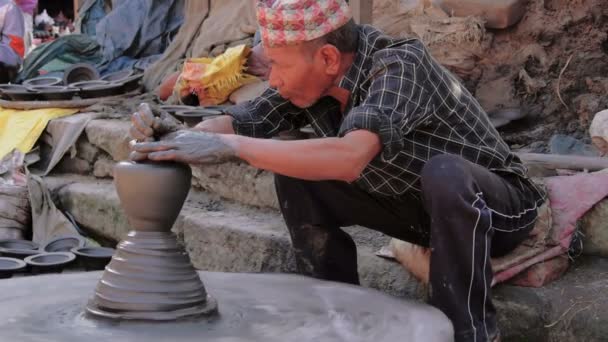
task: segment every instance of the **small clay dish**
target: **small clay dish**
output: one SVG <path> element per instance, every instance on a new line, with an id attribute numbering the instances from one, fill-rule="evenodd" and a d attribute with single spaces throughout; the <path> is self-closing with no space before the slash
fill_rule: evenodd
<path id="1" fill-rule="evenodd" d="M 133 74 L 133 70 L 127 69 L 123 70 L 111 73 L 101 77 L 101 80 L 117 83 L 115 82 L 122 82 Z"/>
<path id="2" fill-rule="evenodd" d="M 0 248 L 0 254 L 4 257 L 14 258 L 19 259 L 23 259 L 27 257 L 33 255 L 38 254 L 41 252 L 39 250 L 29 249 L 7 248 Z"/>
<path id="3" fill-rule="evenodd" d="M 43 99 L 48 100 L 69 100 L 73 98 L 78 92 L 77 88 L 68 87 L 64 86 L 32 86 L 28 88 L 31 90 L 38 93 Z"/>
<path id="4" fill-rule="evenodd" d="M 72 83 L 68 86 L 75 88 L 80 89 L 85 89 L 93 87 L 108 85 L 110 84 L 109 82 L 101 80 L 94 80 L 90 81 L 85 81 Z"/>
<path id="5" fill-rule="evenodd" d="M 0 248 L 7 249 L 13 249 L 34 250 L 38 250 L 39 246 L 40 245 L 36 243 L 28 240 L 16 239 L 0 239 Z"/>
<path id="6" fill-rule="evenodd" d="M 23 82 L 22 84 L 27 87 L 40 86 L 52 86 L 61 85 L 63 81 L 62 80 L 61 78 L 55 77 L 39 77 L 35 78 L 29 79 Z"/>
<path id="7" fill-rule="evenodd" d="M 12 258 L 4 257 L 0 257 L 0 279 L 4 279 L 12 277 L 14 273 L 22 272 L 26 269 L 27 265 L 23 260 Z"/>
<path id="8" fill-rule="evenodd" d="M 196 109 L 184 111 L 179 111 L 175 113 L 175 116 L 182 121 L 189 127 L 193 127 L 204 120 L 220 116 L 223 114 L 220 110 L 214 109 L 209 109 L 205 107 L 201 107 Z"/>
<path id="9" fill-rule="evenodd" d="M 99 79 L 99 73 L 95 67 L 89 64 L 85 63 L 79 63 L 71 66 L 64 71 L 63 83 L 67 85 L 77 82 L 90 81 Z"/>
<path id="10" fill-rule="evenodd" d="M 141 79 L 143 76 L 143 74 L 136 74 L 128 77 L 122 80 L 116 82 L 116 83 L 121 85 L 121 89 L 120 91 L 121 93 L 125 93 L 130 92 L 139 88 L 140 84 L 139 83 Z"/>
<path id="11" fill-rule="evenodd" d="M 111 248 L 101 247 L 80 247 L 78 248 L 72 248 L 71 252 L 76 255 L 78 261 L 82 267 L 84 267 L 86 271 L 93 270 L 104 270 L 106 265 L 110 262 L 115 250 Z"/>
<path id="12" fill-rule="evenodd" d="M 42 253 L 30 256 L 24 259 L 25 262 L 28 266 L 33 274 L 52 273 L 60 273 L 76 259 L 76 257 L 73 253 L 67 252 L 54 252 L 52 253 Z"/>
<path id="13" fill-rule="evenodd" d="M 72 248 L 85 247 L 86 241 L 83 237 L 76 235 L 65 235 L 63 236 L 59 236 L 48 241 L 40 248 L 40 250 L 48 253 L 53 252 L 69 252 Z"/>
<path id="14" fill-rule="evenodd" d="M 12 85 L 14 86 L 2 88 L 3 95 L 8 96 L 11 100 L 16 101 L 33 101 L 38 99 L 38 94 L 29 90 L 25 86 L 19 85 Z"/>
<path id="15" fill-rule="evenodd" d="M 182 118 L 176 117 L 176 113 L 182 111 L 188 111 L 196 109 L 196 107 L 184 105 L 162 105 L 161 104 L 160 109 L 167 112 L 171 115 L 175 117 L 179 120 Z"/>
<path id="16" fill-rule="evenodd" d="M 92 98 L 105 97 L 117 95 L 121 93 L 122 84 L 116 84 L 110 83 L 103 85 L 93 86 L 81 88 L 79 93 L 81 98 Z"/>
<path id="17" fill-rule="evenodd" d="M 9 96 L 4 94 L 4 91 L 9 90 L 20 90 L 24 89 L 24 86 L 20 85 L 12 84 L 0 84 L 0 96 L 1 98 L 6 100 L 10 100 L 10 98 Z"/>

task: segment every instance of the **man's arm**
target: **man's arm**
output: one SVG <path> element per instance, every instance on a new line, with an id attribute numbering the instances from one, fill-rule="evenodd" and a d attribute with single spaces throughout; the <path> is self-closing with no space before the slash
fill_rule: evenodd
<path id="1" fill-rule="evenodd" d="M 311 180 L 339 180 L 349 182 L 356 180 L 367 165 L 379 152 L 381 148 L 380 138 L 376 134 L 363 130 L 358 130 L 347 133 L 343 138 L 326 138 L 295 141 L 287 141 L 253 138 L 230 134 L 216 134 L 192 131 L 179 131 L 170 139 L 162 141 L 135 144 L 133 148 L 136 153 L 147 155 L 148 159 L 158 161 L 171 160 L 195 165 L 221 163 L 239 158 L 256 167 L 295 178 Z"/>
<path id="2" fill-rule="evenodd" d="M 233 127 L 233 117 L 229 115 L 224 115 L 219 117 L 211 119 L 206 120 L 196 125 L 193 129 L 197 131 L 203 132 L 223 134 L 235 134 Z"/>
<path id="3" fill-rule="evenodd" d="M 380 151 L 381 147 L 380 139 L 376 134 L 363 130 L 356 130 L 341 138 L 327 138 L 292 141 L 268 140 L 250 138 L 239 136 L 222 136 L 226 143 L 233 148 L 237 157 L 246 161 L 252 166 L 295 178 L 310 180 L 339 180 L 349 182 L 356 180 L 367 165 Z"/>

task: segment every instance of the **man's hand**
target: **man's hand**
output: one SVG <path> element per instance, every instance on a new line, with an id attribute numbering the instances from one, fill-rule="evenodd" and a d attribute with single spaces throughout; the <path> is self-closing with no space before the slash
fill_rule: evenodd
<path id="1" fill-rule="evenodd" d="M 176 131 L 182 128 L 178 122 L 167 114 L 163 113 L 156 115 L 152 112 L 150 107 L 147 103 L 143 103 L 138 106 L 138 111 L 132 114 L 131 120 L 132 124 L 130 130 L 130 136 L 137 141 L 141 142 L 145 141 L 149 142 L 154 140 L 164 134 Z"/>
<path id="2" fill-rule="evenodd" d="M 141 155 L 147 155 L 147 159 L 155 161 L 174 161 L 184 163 L 197 165 L 204 164 L 217 164 L 227 162 L 236 159 L 236 153 L 234 148 L 228 144 L 225 138 L 221 135 L 210 133 L 190 131 L 178 131 L 165 137 L 166 140 L 155 142 L 147 142 L 137 143 L 133 145 L 134 153 Z"/>

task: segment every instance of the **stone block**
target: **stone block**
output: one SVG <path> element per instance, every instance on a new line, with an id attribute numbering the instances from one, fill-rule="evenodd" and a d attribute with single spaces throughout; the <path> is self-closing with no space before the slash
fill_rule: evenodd
<path id="1" fill-rule="evenodd" d="M 494 28 L 501 29 L 509 27 L 517 23 L 522 18 L 526 11 L 528 0 L 432 0 L 433 4 L 441 8 L 449 14 L 460 17 L 474 16 L 478 16 L 484 19 L 488 28 Z"/>
<path id="2" fill-rule="evenodd" d="M 278 208 L 274 183 L 274 178 L 272 173 L 254 168 L 244 163 L 237 162 L 217 165 L 210 165 L 203 167 L 192 167 L 193 175 L 193 185 L 222 197 L 252 206 Z"/>
<path id="3" fill-rule="evenodd" d="M 108 158 L 102 157 L 96 161 L 93 167 L 93 175 L 98 178 L 112 178 L 113 176 L 113 168 L 116 163 L 115 161 L 111 160 Z"/>
<path id="4" fill-rule="evenodd" d="M 78 140 L 76 144 L 77 157 L 78 157 L 90 163 L 94 163 L 98 156 L 99 156 L 100 152 L 99 148 L 88 142 L 82 135 Z"/>
<path id="5" fill-rule="evenodd" d="M 55 172 L 67 173 L 71 173 L 84 175 L 90 173 L 92 168 L 91 163 L 83 159 L 76 157 L 72 159 L 69 155 L 65 155 L 54 168 Z"/>
<path id="6" fill-rule="evenodd" d="M 85 130 L 89 142 L 107 153 L 116 161 L 126 160 L 130 152 L 129 143 L 130 138 L 129 135 L 130 121 L 114 120 L 92 120 L 87 126 Z"/>

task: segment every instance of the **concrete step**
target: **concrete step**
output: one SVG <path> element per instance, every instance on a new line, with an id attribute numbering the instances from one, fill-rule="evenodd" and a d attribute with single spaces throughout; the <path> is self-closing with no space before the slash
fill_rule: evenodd
<path id="1" fill-rule="evenodd" d="M 195 266 L 201 270 L 239 272 L 293 272 L 295 268 L 287 230 L 277 210 L 254 208 L 221 199 L 215 195 L 194 190 L 190 195 L 179 218 L 173 228 L 179 239 L 185 246 Z M 494 290 L 495 303 L 498 309 L 499 322 L 505 341 L 603 341 L 608 334 L 608 259 L 587 257 L 576 261 L 565 277 L 541 289 L 524 288 L 504 285 Z M 71 175 L 57 175 L 46 178 L 61 208 L 70 212 L 83 227 L 99 235 L 116 241 L 121 239 L 129 229 L 111 181 Z M 347 229 L 354 237 L 358 245 L 358 260 L 362 285 L 381 290 L 396 296 L 419 299 L 425 297 L 426 289 L 398 264 L 372 255 L 375 248 L 385 242 L 387 238 L 361 228 L 353 227 Z"/>
<path id="2" fill-rule="evenodd" d="M 203 190 L 226 199 L 250 206 L 278 209 L 272 174 L 268 172 L 251 167 L 245 163 L 239 162 L 201 167 L 193 167 L 193 189 Z M 69 155 L 64 158 L 59 169 L 65 172 L 80 172 L 84 174 L 90 174 L 92 169 L 96 177 L 108 179 L 111 175 L 112 166 L 115 162 L 126 159 L 129 153 L 128 134 L 130 124 L 129 120 L 105 119 L 96 119 L 89 122 L 82 136 L 76 144 L 76 154 L 74 159 Z M 608 200 L 604 200 L 588 213 L 581 222 L 581 230 L 585 235 L 583 241 L 583 250 L 585 254 L 608 257 Z M 370 237 L 356 229 L 354 233 L 360 235 L 362 241 L 372 242 L 378 244 L 378 236 L 374 235 Z M 62 119 L 52 120 L 49 126 L 61 124 Z"/>

